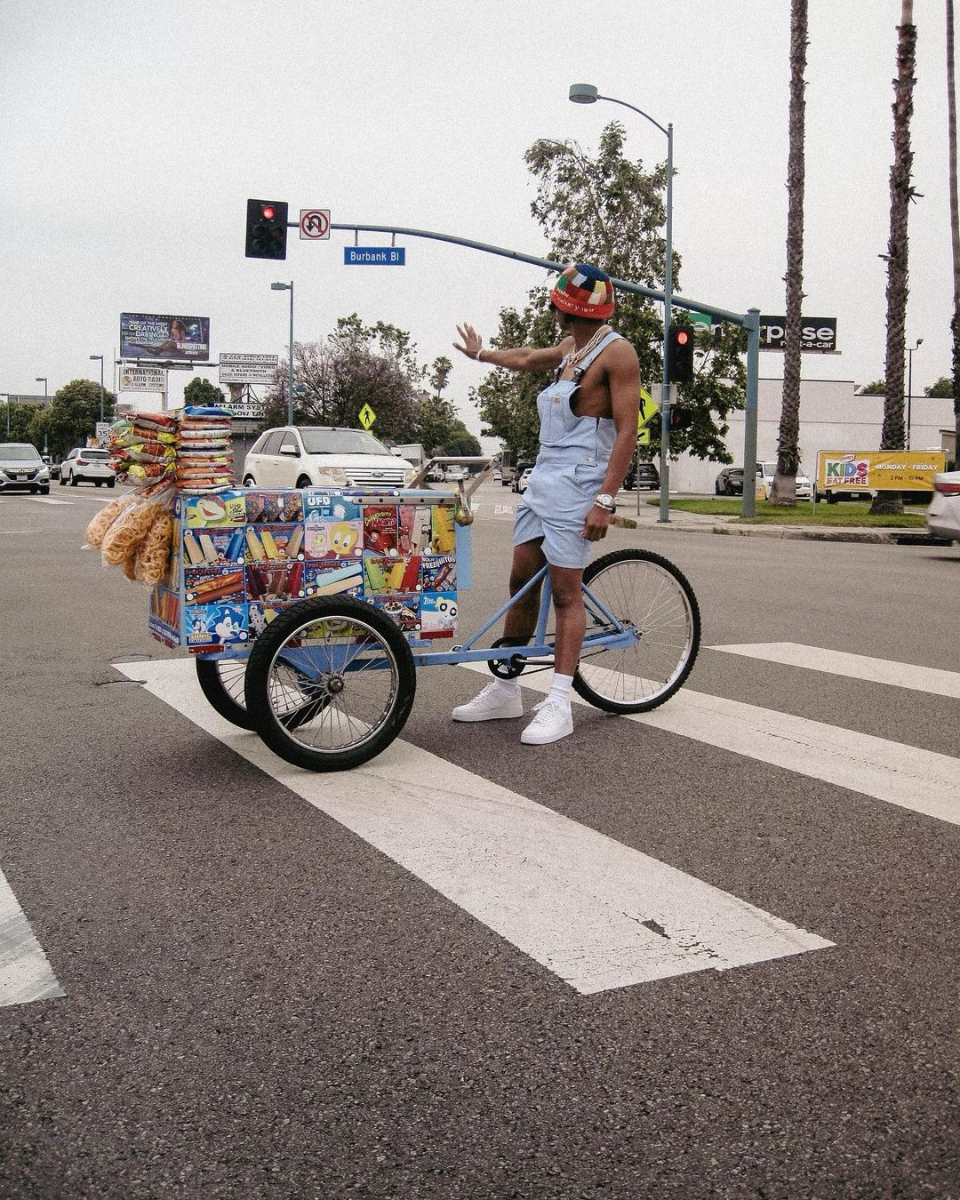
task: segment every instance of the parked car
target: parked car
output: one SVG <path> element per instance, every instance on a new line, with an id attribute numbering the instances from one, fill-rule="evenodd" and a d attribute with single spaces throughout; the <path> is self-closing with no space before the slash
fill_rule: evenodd
<path id="1" fill-rule="evenodd" d="M 927 531 L 934 537 L 960 541 L 960 471 L 954 470 L 934 475 L 934 492 L 926 516 Z"/>
<path id="2" fill-rule="evenodd" d="M 526 467 L 519 477 L 518 484 L 516 489 L 519 493 L 523 493 L 527 488 L 530 476 L 533 470 L 533 467 Z"/>
<path id="3" fill-rule="evenodd" d="M 763 475 L 764 493 L 764 498 L 769 500 L 777 465 L 776 461 L 757 463 L 757 476 Z M 799 469 L 796 476 L 796 499 L 811 499 L 813 492 L 811 480 Z M 742 471 L 741 473 L 741 494 L 742 492 Z"/>
<path id="4" fill-rule="evenodd" d="M 494 482 L 499 482 L 502 477 L 502 472 L 500 466 L 496 466 L 493 468 L 492 475 Z"/>
<path id="5" fill-rule="evenodd" d="M 7 491 L 19 489 L 45 495 L 49 494 L 50 486 L 49 470 L 36 448 L 30 443 L 0 443 L 0 491 Z"/>
<path id="6" fill-rule="evenodd" d="M 98 487 L 105 483 L 111 488 L 116 485 L 116 475 L 110 464 L 110 453 L 104 449 L 79 447 L 71 450 L 69 456 L 60 464 L 59 482 L 62 487 L 69 483 L 74 487 L 83 481 L 92 482 Z"/>
<path id="7" fill-rule="evenodd" d="M 743 495 L 743 468 L 737 467 L 726 467 L 720 471 L 715 480 L 715 494 L 728 496 Z"/>
<path id="8" fill-rule="evenodd" d="M 660 479 L 658 469 L 654 463 L 646 461 L 639 461 L 631 470 L 624 481 L 623 487 L 629 491 L 636 487 L 643 489 L 658 490 L 660 486 Z"/>
<path id="9" fill-rule="evenodd" d="M 242 478 L 243 486 L 268 488 L 339 487 L 405 487 L 417 472 L 408 460 L 397 457 L 372 435 L 362 430 L 338 427 L 286 426 L 266 431 L 257 441 L 244 459 Z"/>
<path id="10" fill-rule="evenodd" d="M 523 491 L 526 485 L 526 480 L 523 481 L 523 485 L 521 488 L 521 481 L 525 472 L 529 474 L 532 470 L 535 464 L 529 461 L 522 461 L 517 463 L 514 469 L 513 481 L 511 485 L 512 491 L 519 493 Z"/>

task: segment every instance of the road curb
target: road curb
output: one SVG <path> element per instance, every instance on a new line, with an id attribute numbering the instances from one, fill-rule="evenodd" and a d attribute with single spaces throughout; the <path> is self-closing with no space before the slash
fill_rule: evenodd
<path id="1" fill-rule="evenodd" d="M 905 528 L 845 528 L 817 529 L 801 526 L 738 526 L 726 524 L 682 524 L 671 522 L 643 526 L 668 531 L 716 534 L 724 536 L 760 537 L 780 539 L 840 542 L 860 542 L 870 544 L 897 544 L 899 538 L 911 535 L 916 538 L 918 531 Z M 938 544 L 931 540 L 930 545 Z"/>

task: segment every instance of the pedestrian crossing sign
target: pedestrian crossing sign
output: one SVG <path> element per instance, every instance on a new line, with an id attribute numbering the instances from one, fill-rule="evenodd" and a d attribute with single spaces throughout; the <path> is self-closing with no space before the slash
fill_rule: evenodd
<path id="1" fill-rule="evenodd" d="M 638 445 L 650 445 L 650 434 L 649 425 L 654 416 L 659 412 L 660 406 L 652 397 L 646 389 L 640 388 L 637 441 Z"/>
<path id="2" fill-rule="evenodd" d="M 376 414 L 367 402 L 366 402 L 359 412 L 359 419 L 365 430 L 369 430 L 376 419 Z"/>

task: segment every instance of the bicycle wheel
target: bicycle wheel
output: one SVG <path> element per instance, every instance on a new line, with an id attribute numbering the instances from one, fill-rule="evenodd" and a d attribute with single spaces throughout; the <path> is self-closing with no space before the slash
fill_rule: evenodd
<path id="1" fill-rule="evenodd" d="M 244 702 L 244 675 L 248 660 L 241 658 L 214 659 L 206 657 L 197 657 L 196 664 L 198 681 L 205 697 L 218 714 L 233 724 L 245 730 L 253 730 L 254 726 Z"/>
<path id="2" fill-rule="evenodd" d="M 583 585 L 612 616 L 637 635 L 635 644 L 624 648 L 590 648 L 590 635 L 612 628 L 609 622 L 586 595 L 587 637 L 572 685 L 579 695 L 595 706 L 612 713 L 646 712 L 665 702 L 681 687 L 695 662 L 700 640 L 700 617 L 697 601 L 689 582 L 676 566 L 654 553 L 637 550 L 622 550 L 605 555 L 589 565 L 584 572 Z"/>
<path id="3" fill-rule="evenodd" d="M 214 659 L 198 656 L 196 663 L 198 681 L 205 696 L 215 710 L 228 721 L 242 729 L 254 732 L 255 726 L 245 704 L 244 684 L 247 658 Z M 300 707 L 292 705 L 282 719 L 287 728 L 295 728 L 316 716 L 328 702 L 326 696 L 318 696 L 310 680 L 291 667 L 287 671 L 291 698 L 295 688 L 300 692 Z"/>
<path id="4" fill-rule="evenodd" d="M 276 618 L 253 645 L 245 678 L 245 701 L 255 729 L 266 744 L 286 761 L 313 771 L 350 770 L 377 755 L 394 740 L 407 720 L 415 696 L 416 674 L 409 645 L 395 623 L 368 604 L 346 597 L 316 597 L 296 603 Z"/>

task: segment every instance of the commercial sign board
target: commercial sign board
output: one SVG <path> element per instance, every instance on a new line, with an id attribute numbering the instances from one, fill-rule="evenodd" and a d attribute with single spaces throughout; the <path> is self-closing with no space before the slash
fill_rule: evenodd
<path id="1" fill-rule="evenodd" d="M 129 360 L 146 358 L 187 360 L 192 363 L 206 363 L 210 359 L 209 317 L 175 316 L 135 313 L 122 313 L 120 327 L 120 358 Z"/>
<path id="2" fill-rule="evenodd" d="M 941 451 L 894 451 L 869 452 L 819 451 L 817 459 L 817 490 L 842 491 L 933 491 L 933 475 L 945 471 L 945 454 Z"/>
<path id="3" fill-rule="evenodd" d="M 166 369 L 156 367 L 142 367 L 125 365 L 120 369 L 119 388 L 120 392 L 131 391 L 165 392 L 168 390 Z"/>
<path id="4" fill-rule="evenodd" d="M 349 246 L 344 248 L 344 265 L 405 265 L 405 247 L 371 247 Z"/>
<path id="5" fill-rule="evenodd" d="M 833 317 L 801 317 L 801 352 L 814 353 L 828 353 L 837 351 L 837 319 Z M 785 349 L 786 323 L 786 316 L 767 316 L 761 315 L 759 319 L 760 331 L 760 349 L 781 351 Z"/>
<path id="6" fill-rule="evenodd" d="M 272 355 L 233 353 L 221 353 L 219 361 L 219 383 L 269 384 L 273 382 L 278 368 L 278 355 Z"/>

